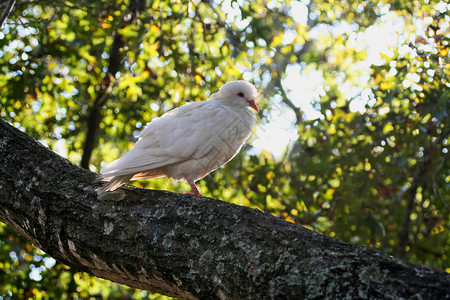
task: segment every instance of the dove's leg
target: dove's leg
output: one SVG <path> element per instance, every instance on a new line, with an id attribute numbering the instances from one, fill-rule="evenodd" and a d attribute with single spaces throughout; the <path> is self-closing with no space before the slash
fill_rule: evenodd
<path id="1" fill-rule="evenodd" d="M 188 193 L 186 192 L 182 194 L 194 195 L 197 196 L 204 197 L 198 190 L 194 182 L 190 183 L 192 182 L 188 182 L 190 185 L 194 193 Z"/>

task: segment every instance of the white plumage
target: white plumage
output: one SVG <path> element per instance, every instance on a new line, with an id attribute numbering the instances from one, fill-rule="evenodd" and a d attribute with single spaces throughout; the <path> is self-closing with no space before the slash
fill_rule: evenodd
<path id="1" fill-rule="evenodd" d="M 206 101 L 190 103 L 172 110 L 148 123 L 140 134 L 134 147 L 128 152 L 102 169 L 101 173 L 105 180 L 110 181 L 106 185 L 98 190 L 99 194 L 115 190 L 129 180 L 160 177 L 165 176 L 178 180 L 186 180 L 191 186 L 195 195 L 201 196 L 195 185 L 195 182 L 226 163 L 234 157 L 251 134 L 255 123 L 255 115 L 251 108 L 258 111 L 255 101 L 258 95 L 256 88 L 250 83 L 243 81 L 232 81 L 224 85 Z"/>

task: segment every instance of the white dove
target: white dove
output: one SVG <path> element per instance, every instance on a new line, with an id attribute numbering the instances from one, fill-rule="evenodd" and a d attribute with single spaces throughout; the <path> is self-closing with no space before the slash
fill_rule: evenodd
<path id="1" fill-rule="evenodd" d="M 226 163 L 234 157 L 251 134 L 255 123 L 255 114 L 250 107 L 258 113 L 258 108 L 255 103 L 258 93 L 254 85 L 245 81 L 230 81 L 224 85 L 206 101 L 190 103 L 172 110 L 154 119 L 148 123 L 140 134 L 134 147 L 128 152 L 102 169 L 103 179 L 110 181 L 98 191 L 99 195 L 114 190 L 130 180 L 161 177 L 165 176 L 177 180 L 184 180 L 189 183 L 193 191 L 191 195 L 202 196 L 196 187 L 195 182 Z"/>

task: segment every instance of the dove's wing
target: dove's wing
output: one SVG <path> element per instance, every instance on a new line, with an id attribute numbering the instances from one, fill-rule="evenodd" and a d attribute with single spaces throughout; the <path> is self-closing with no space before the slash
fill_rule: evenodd
<path id="1" fill-rule="evenodd" d="M 191 103 L 173 110 L 158 118 L 153 119 L 144 129 L 139 136 L 138 140 L 133 148 L 123 156 L 106 166 L 101 172 L 105 178 L 139 173 L 148 171 L 179 163 L 196 157 L 196 151 L 203 145 L 210 143 L 216 136 L 229 122 L 227 119 L 227 111 L 210 101 L 199 102 Z M 165 174 L 159 174 L 160 177 Z"/>

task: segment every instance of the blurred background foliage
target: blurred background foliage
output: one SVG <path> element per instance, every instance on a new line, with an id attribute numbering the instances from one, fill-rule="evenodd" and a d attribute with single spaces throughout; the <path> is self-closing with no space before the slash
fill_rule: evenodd
<path id="1" fill-rule="evenodd" d="M 264 139 L 266 144 L 277 144 L 282 155 L 248 145 L 229 164 L 206 177 L 198 186 L 205 195 L 267 211 L 286 220 L 339 239 L 364 245 L 411 262 L 450 272 L 450 169 L 448 157 L 449 145 L 450 63 L 449 4 L 445 1 L 426 0 L 404 1 L 278 1 L 274 0 L 178 1 L 123 0 L 103 1 L 19 1 L 0 31 L 0 117 L 38 140 L 74 163 L 98 172 L 105 164 L 115 159 L 132 147 L 135 135 L 153 118 L 186 102 L 205 100 L 228 80 L 244 79 L 255 83 L 262 90 L 259 121 L 253 140 Z M 167 297 L 136 290 L 90 276 L 60 264 L 25 240 L 4 224 L 0 224 L 0 299 L 46 299 L 81 298 L 162 299 Z M 368 60 L 370 49 L 362 43 L 388 22 L 401 24 L 394 33 L 399 40 L 375 61 Z M 292 69 L 303 77 L 293 85 L 314 86 L 313 94 L 307 101 L 314 111 L 313 115 L 305 113 L 305 106 L 296 101 L 302 94 L 293 97 L 293 90 L 285 84 L 292 76 Z M 134 182 L 137 186 L 181 192 L 189 190 L 188 184 L 163 179 Z M 290 141 L 281 142 L 277 135 L 267 136 L 269 126 L 278 124 L 273 115 L 286 119 L 294 133 Z M 6 8 L 8 0 L 0 3 L 1 12 Z"/>

